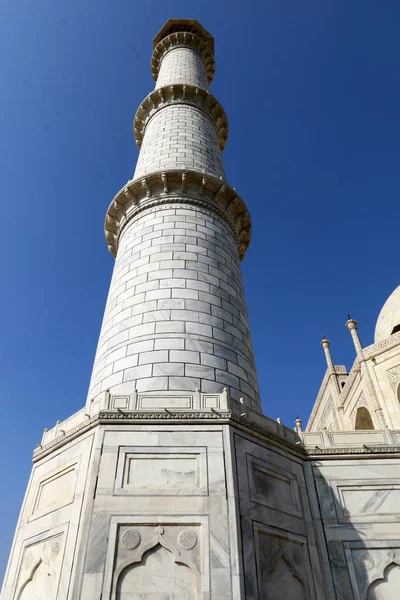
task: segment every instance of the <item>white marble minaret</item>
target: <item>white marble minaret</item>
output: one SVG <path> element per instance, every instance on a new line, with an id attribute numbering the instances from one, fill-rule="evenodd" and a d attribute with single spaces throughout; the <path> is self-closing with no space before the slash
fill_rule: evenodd
<path id="1" fill-rule="evenodd" d="M 253 408 L 259 408 L 258 387 L 239 262 L 246 250 L 250 239 L 250 218 L 242 199 L 226 182 L 221 153 L 227 141 L 228 125 L 224 110 L 208 89 L 214 75 L 213 39 L 196 21 L 168 21 L 154 40 L 152 70 L 156 86 L 138 108 L 134 121 L 134 134 L 140 153 L 134 175 L 115 197 L 108 210 L 106 220 L 106 236 L 110 251 L 117 256 L 89 390 L 89 401 L 96 401 L 106 389 L 112 394 L 157 393 L 195 392 L 218 393 L 226 386 L 234 398 L 243 397 Z"/>

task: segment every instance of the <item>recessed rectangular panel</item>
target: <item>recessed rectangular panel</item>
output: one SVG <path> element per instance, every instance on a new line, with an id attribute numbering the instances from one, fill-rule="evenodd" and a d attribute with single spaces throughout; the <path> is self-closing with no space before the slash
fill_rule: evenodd
<path id="1" fill-rule="evenodd" d="M 205 396 L 204 399 L 204 404 L 205 408 L 218 408 L 219 404 L 219 396 L 213 395 L 215 396 Z"/>
<path id="2" fill-rule="evenodd" d="M 291 480 L 278 474 L 273 474 L 269 471 L 267 471 L 255 465 L 253 468 L 253 475 L 256 493 L 270 499 L 284 502 L 289 504 L 293 504 L 293 499 L 291 485 L 292 484 Z"/>
<path id="3" fill-rule="evenodd" d="M 117 409 L 127 409 L 129 406 L 129 397 L 127 396 L 116 396 L 112 398 L 112 408 Z"/>
<path id="4" fill-rule="evenodd" d="M 151 396 L 140 396 L 139 401 L 139 408 L 153 410 L 153 409 L 174 408 L 181 408 L 192 409 L 192 396 L 167 396 L 163 397 Z"/>
<path id="5" fill-rule="evenodd" d="M 251 455 L 247 455 L 247 466 L 249 475 L 250 497 L 252 501 L 283 512 L 297 516 L 301 516 L 301 511 L 298 490 L 298 485 L 296 477 L 294 474 L 274 466 L 270 465 Z"/>
<path id="6" fill-rule="evenodd" d="M 351 446 L 357 444 L 365 444 L 387 445 L 387 440 L 384 431 L 364 431 L 338 432 L 336 431 L 331 433 L 333 445 L 342 447 Z"/>
<path id="7" fill-rule="evenodd" d="M 143 447 L 121 447 L 119 453 L 116 482 L 114 493 L 118 495 L 157 495 L 161 496 L 168 495 L 204 495 L 208 493 L 207 458 L 206 448 L 176 447 L 172 448 L 168 447 L 149 448 Z"/>
<path id="8" fill-rule="evenodd" d="M 376 516 L 383 515 L 398 515 L 400 503 L 400 486 L 398 485 L 375 485 L 353 486 L 338 486 L 339 496 L 344 517 L 349 516 L 359 516 L 366 517 L 370 515 Z"/>
<path id="9" fill-rule="evenodd" d="M 39 482 L 33 509 L 32 515 L 39 516 L 61 507 L 73 501 L 75 489 L 76 477 L 76 463 L 75 463 L 43 479 Z"/>
<path id="10" fill-rule="evenodd" d="M 175 454 L 166 455 L 160 454 L 144 455 L 136 454 L 133 455 L 127 454 L 126 459 L 125 485 L 138 485 L 141 487 L 147 487 L 163 489 L 170 486 L 189 487 L 193 488 L 198 486 L 198 481 L 197 455 L 188 455 L 184 456 Z"/>

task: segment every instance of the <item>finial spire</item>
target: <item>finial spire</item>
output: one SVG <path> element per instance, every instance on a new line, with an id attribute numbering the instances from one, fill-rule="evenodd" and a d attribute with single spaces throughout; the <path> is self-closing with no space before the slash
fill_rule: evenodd
<path id="1" fill-rule="evenodd" d="M 330 351 L 330 342 L 323 334 L 322 339 L 320 344 L 324 350 L 326 360 L 328 369 L 332 372 L 334 372 L 334 366 Z"/>
<path id="2" fill-rule="evenodd" d="M 350 314 L 348 314 L 348 319 L 345 324 L 345 325 L 349 330 L 352 337 L 353 343 L 357 354 L 362 351 L 362 348 L 361 341 L 358 334 L 357 326 L 357 322 L 356 320 L 351 318 Z"/>
<path id="3" fill-rule="evenodd" d="M 295 423 L 295 431 L 300 434 L 302 431 L 302 421 L 298 415 L 297 415 Z"/>

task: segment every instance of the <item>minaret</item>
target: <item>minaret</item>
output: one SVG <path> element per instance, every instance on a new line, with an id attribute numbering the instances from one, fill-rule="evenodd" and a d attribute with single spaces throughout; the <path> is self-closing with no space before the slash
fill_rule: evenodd
<path id="1" fill-rule="evenodd" d="M 240 266 L 250 241 L 251 225 L 247 208 L 235 190 L 226 183 L 221 154 L 228 136 L 226 113 L 208 89 L 214 74 L 213 39 L 196 20 L 169 20 L 154 40 L 152 71 L 157 85 L 138 108 L 134 121 L 134 136 L 141 151 L 133 177 L 116 195 L 107 212 L 105 227 L 108 246 L 116 259 L 86 404 L 80 411 L 45 431 L 33 457 L 34 465 L 18 523 L 2 592 L 2 600 L 27 600 L 38 597 L 53 600 L 121 600 L 162 597 L 179 599 L 244 598 L 244 577 L 241 568 L 237 478 L 247 482 L 246 467 L 234 468 L 234 429 L 280 436 L 296 451 L 297 433 L 262 416 Z"/>
<path id="2" fill-rule="evenodd" d="M 134 135 L 140 152 L 133 178 L 115 196 L 107 212 L 105 226 L 107 243 L 116 260 L 91 379 L 88 400 L 96 403 L 105 391 L 115 394 L 198 391 L 220 393 L 225 386 L 234 399 L 242 397 L 252 408 L 260 410 L 260 404 L 254 359 L 240 268 L 240 263 L 249 245 L 251 230 L 250 216 L 242 199 L 226 182 L 221 153 L 227 141 L 228 125 L 224 109 L 208 89 L 214 75 L 213 38 L 196 20 L 169 20 L 155 38 L 151 66 L 156 86 L 138 108 L 134 121 Z"/>

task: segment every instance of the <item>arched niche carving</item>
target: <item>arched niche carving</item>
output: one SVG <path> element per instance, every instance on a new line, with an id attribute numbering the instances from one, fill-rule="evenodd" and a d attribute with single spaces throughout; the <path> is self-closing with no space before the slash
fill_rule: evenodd
<path id="1" fill-rule="evenodd" d="M 187 565 L 177 562 L 172 554 L 161 545 L 159 543 L 145 552 L 140 562 L 132 563 L 124 568 L 118 579 L 116 593 L 116 600 L 127 600 L 134 598 L 152 599 L 159 594 L 171 599 L 188 600 L 194 600 L 198 597 L 196 576 Z"/>
<path id="2" fill-rule="evenodd" d="M 364 406 L 362 406 L 357 409 L 355 423 L 355 430 L 371 430 L 375 429 L 373 423 L 369 410 Z"/>
<path id="3" fill-rule="evenodd" d="M 397 600 L 399 596 L 400 582 L 400 567 L 398 563 L 391 560 L 388 565 L 384 568 L 383 577 L 376 580 L 369 585 L 367 592 L 366 600 Z"/>
<path id="4" fill-rule="evenodd" d="M 120 589 L 124 580 L 128 575 L 136 567 L 141 565 L 146 566 L 147 560 L 150 559 L 150 568 L 149 570 L 152 575 L 151 579 L 155 581 L 152 558 L 157 554 L 157 558 L 163 557 L 164 561 L 161 566 L 163 567 L 168 566 L 167 572 L 171 571 L 171 565 L 175 564 L 177 569 L 180 567 L 186 567 L 187 573 L 191 573 L 189 578 L 187 575 L 186 579 L 191 578 L 193 583 L 192 588 L 194 592 L 188 591 L 187 600 L 194 600 L 198 597 L 197 593 L 201 588 L 201 582 L 200 573 L 197 567 L 192 561 L 183 559 L 180 552 L 174 545 L 167 543 L 163 536 L 163 528 L 159 526 L 156 530 L 156 535 L 148 543 L 141 546 L 128 558 L 120 563 L 116 569 L 113 577 L 112 600 L 128 600 L 130 596 Z M 165 593 L 165 584 L 160 591 Z M 154 586 L 152 586 L 153 591 L 148 593 L 154 593 Z M 157 573 L 162 572 L 158 568 Z M 181 577 L 177 575 L 177 581 Z M 164 562 L 167 557 L 168 562 Z M 142 599 L 146 599 L 145 594 Z M 171 595 L 171 600 L 175 597 Z M 164 553 L 159 554 L 162 550 Z"/>
<path id="5" fill-rule="evenodd" d="M 269 600 L 280 600 L 285 597 L 289 597 L 292 600 L 306 600 L 306 592 L 302 578 L 294 562 L 286 553 L 279 542 L 279 548 L 273 555 L 270 560 L 268 565 L 262 571 L 261 585 L 263 597 Z"/>
<path id="6" fill-rule="evenodd" d="M 17 593 L 16 600 L 54 600 L 56 591 L 55 588 L 55 572 L 49 564 L 40 557 L 32 566 L 28 575 Z"/>

